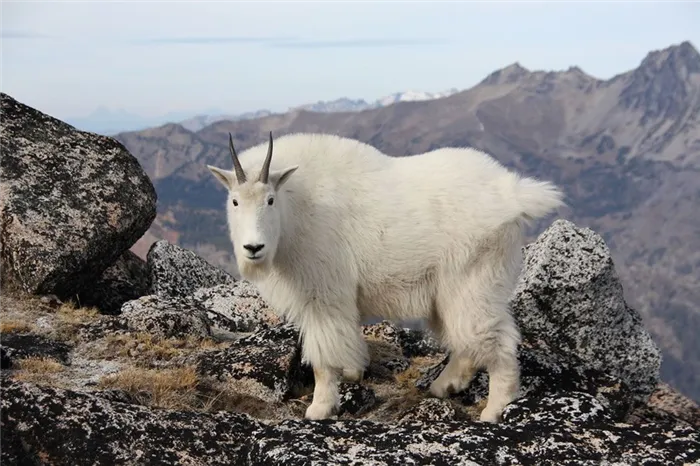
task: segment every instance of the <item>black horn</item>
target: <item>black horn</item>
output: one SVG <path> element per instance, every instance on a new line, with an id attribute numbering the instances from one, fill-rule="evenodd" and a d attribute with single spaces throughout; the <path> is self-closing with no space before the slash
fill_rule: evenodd
<path id="1" fill-rule="evenodd" d="M 270 130 L 269 137 L 269 143 L 267 155 L 260 173 L 259 177 L 259 181 L 263 183 L 267 183 L 269 175 L 270 165 L 273 149 L 273 143 L 272 134 Z"/>
<path id="2" fill-rule="evenodd" d="M 229 146 L 237 179 L 239 184 L 246 183 L 246 176 L 235 151 L 232 138 L 231 133 L 229 133 Z"/>

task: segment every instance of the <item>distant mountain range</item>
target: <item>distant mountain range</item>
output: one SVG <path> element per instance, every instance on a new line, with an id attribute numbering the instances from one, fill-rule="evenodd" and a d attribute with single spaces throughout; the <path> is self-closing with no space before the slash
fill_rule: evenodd
<path id="1" fill-rule="evenodd" d="M 231 121 L 260 118 L 272 115 L 271 111 L 266 109 L 238 114 L 227 114 L 218 109 L 211 109 L 193 117 L 190 112 L 173 112 L 162 116 L 152 117 L 144 117 L 122 110 L 110 110 L 105 107 L 100 107 L 86 117 L 66 118 L 67 122 L 79 129 L 106 135 L 112 135 L 126 131 L 136 131 L 171 123 L 177 123 L 191 131 L 197 131 L 213 123 L 226 120 Z M 441 92 L 422 92 L 414 91 L 398 92 L 381 98 L 371 103 L 361 99 L 350 99 L 345 97 L 330 101 L 322 101 L 293 108 L 289 110 L 303 109 L 316 112 L 336 112 L 359 111 L 381 107 L 404 101 L 420 101 L 445 97 L 457 93 L 457 88 Z"/>
<path id="2" fill-rule="evenodd" d="M 700 54 L 688 41 L 664 49 L 650 52 L 637 67 L 606 80 L 596 79 L 575 66 L 563 71 L 531 71 L 516 63 L 494 72 L 472 88 L 443 97 L 393 103 L 365 109 L 362 102 L 350 101 L 354 111 L 321 112 L 337 104 L 297 108 L 286 113 L 235 121 L 217 121 L 195 132 L 177 123 L 115 136 L 136 156 L 153 181 L 159 194 L 157 219 L 145 237 L 133 249 L 143 256 L 154 239 L 163 238 L 196 251 L 214 264 L 236 272 L 225 222 L 225 193 L 206 168 L 206 164 L 231 167 L 227 144 L 229 131 L 239 151 L 265 141 L 270 130 L 276 135 L 299 131 L 327 132 L 357 138 L 393 156 L 406 156 L 445 146 L 470 146 L 487 151 L 511 168 L 557 182 L 566 192 L 569 208 L 560 215 L 601 233 L 611 249 L 629 303 L 643 315 L 646 324 L 663 351 L 662 377 L 680 390 L 700 402 L 700 166 Z M 546 225 L 542 224 L 533 231 L 531 238 Z"/>

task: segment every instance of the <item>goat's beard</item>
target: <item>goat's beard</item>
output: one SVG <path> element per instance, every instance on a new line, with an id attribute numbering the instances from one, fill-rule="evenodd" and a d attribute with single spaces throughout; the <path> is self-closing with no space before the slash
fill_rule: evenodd
<path id="1" fill-rule="evenodd" d="M 242 278 L 248 281 L 253 282 L 268 274 L 271 264 L 271 257 L 267 254 L 262 261 L 252 261 L 243 256 L 237 256 L 237 263 L 239 272 Z"/>

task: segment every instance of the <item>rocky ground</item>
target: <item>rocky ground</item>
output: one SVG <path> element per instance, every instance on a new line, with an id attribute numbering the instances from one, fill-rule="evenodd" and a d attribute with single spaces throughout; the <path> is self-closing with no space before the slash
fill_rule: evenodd
<path id="1" fill-rule="evenodd" d="M 599 234 L 558 219 L 534 242 L 525 247 L 525 265 L 511 305 L 525 337 L 519 353 L 523 384 L 518 399 L 508 406 L 500 424 L 478 422 L 488 388 L 487 374 L 479 372 L 468 389 L 445 400 L 430 397 L 427 388 L 449 357 L 429 334 L 387 322 L 363 326 L 372 359 L 362 383 L 341 383 L 342 407 L 335 419 L 308 422 L 302 418 L 314 390 L 311 369 L 301 363 L 298 331 L 275 315 L 249 283 L 236 279 L 189 252 L 162 240 L 152 246 L 145 262 L 127 251 L 135 231 L 145 231 L 151 218 L 150 188 L 134 188 L 120 200 L 125 217 L 114 220 L 115 227 L 103 235 L 97 224 L 84 225 L 77 215 L 53 223 L 52 236 L 64 238 L 61 242 L 37 240 L 64 204 L 80 205 L 81 196 L 91 197 L 87 211 L 97 214 L 115 208 L 99 194 L 82 192 L 79 184 L 28 198 L 20 196 L 34 183 L 31 144 L 42 123 L 3 96 L 3 108 L 13 104 L 15 121 L 3 119 L 2 138 L 18 138 L 26 149 L 3 154 L 2 204 L 3 278 L 0 319 L 2 463 L 67 465 L 162 464 L 204 465 L 409 464 L 692 464 L 700 462 L 700 407 L 659 381 L 660 354 L 638 314 L 627 305 L 608 249 Z M 99 157 L 101 144 L 76 149 L 84 158 Z M 44 153 L 60 159 L 68 149 L 44 147 Z M 8 178 L 5 163 L 28 167 Z M 62 147 L 72 148 L 70 129 L 63 128 Z M 80 278 L 80 284 L 66 279 L 68 274 Z M 85 237 L 96 246 L 85 249 Z M 50 129 L 63 123 L 48 121 Z"/>

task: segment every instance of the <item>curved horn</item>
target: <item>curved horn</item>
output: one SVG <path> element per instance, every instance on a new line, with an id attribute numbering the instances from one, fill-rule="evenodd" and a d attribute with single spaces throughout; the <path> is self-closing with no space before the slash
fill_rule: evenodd
<path id="1" fill-rule="evenodd" d="M 269 143 L 267 155 L 265 160 L 261 171 L 259 177 L 259 181 L 263 183 L 267 183 L 269 175 L 270 165 L 273 149 L 273 143 L 272 134 L 270 130 L 269 137 Z"/>
<path id="2" fill-rule="evenodd" d="M 246 176 L 243 170 L 234 148 L 231 133 L 229 133 L 229 146 L 237 179 L 239 184 L 246 183 Z"/>

